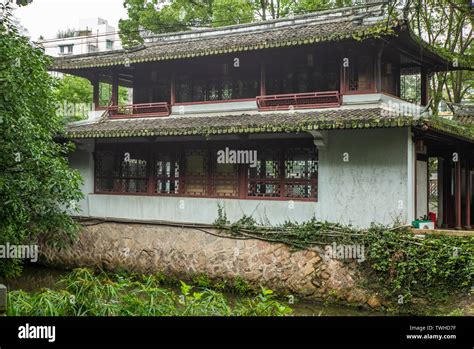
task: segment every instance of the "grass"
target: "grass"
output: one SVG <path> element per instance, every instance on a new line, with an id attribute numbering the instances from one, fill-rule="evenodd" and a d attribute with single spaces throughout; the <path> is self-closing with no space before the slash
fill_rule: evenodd
<path id="1" fill-rule="evenodd" d="M 23 291 L 13 291 L 8 294 L 8 316 L 282 316 L 291 314 L 292 310 L 287 306 L 279 302 L 271 290 L 262 288 L 260 293 L 256 295 L 237 302 L 230 302 L 223 293 L 206 288 L 206 282 L 201 282 L 201 286 L 195 287 L 181 281 L 179 290 L 175 291 L 162 287 L 163 278 L 159 275 L 140 275 L 108 274 L 104 273 L 94 274 L 90 269 L 80 268 L 73 271 L 59 280 L 60 289 L 56 290 L 45 289 L 35 293 L 27 293 Z"/>

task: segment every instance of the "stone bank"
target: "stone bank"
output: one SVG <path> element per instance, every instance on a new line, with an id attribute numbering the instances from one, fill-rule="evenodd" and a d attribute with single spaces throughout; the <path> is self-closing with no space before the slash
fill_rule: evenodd
<path id="1" fill-rule="evenodd" d="M 240 239 L 222 235 L 217 229 L 168 226 L 163 225 L 112 223 L 109 222 L 84 226 L 76 243 L 67 249 L 57 250 L 45 247 L 41 249 L 43 260 L 46 264 L 69 268 L 82 267 L 101 268 L 108 271 L 123 270 L 140 273 L 155 273 L 160 272 L 173 277 L 188 279 L 193 276 L 205 274 L 212 279 L 223 279 L 232 280 L 239 277 L 254 286 L 264 286 L 282 294 L 290 294 L 318 299 L 336 299 L 351 303 L 365 303 L 375 298 L 357 286 L 358 273 L 355 261 L 353 266 L 326 257 L 323 250 L 294 250 L 282 243 L 272 243 L 255 239 Z"/>

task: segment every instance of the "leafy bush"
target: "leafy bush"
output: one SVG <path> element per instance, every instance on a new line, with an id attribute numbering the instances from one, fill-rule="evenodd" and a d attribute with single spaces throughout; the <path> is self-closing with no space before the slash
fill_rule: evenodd
<path id="1" fill-rule="evenodd" d="M 130 277 L 102 273 L 96 276 L 89 269 L 76 269 L 59 281 L 65 289 L 53 290 L 46 289 L 34 294 L 28 294 L 22 291 L 13 291 L 9 293 L 8 308 L 7 315 L 12 316 L 230 316 L 234 315 L 247 316 L 283 316 L 291 313 L 291 309 L 280 303 L 276 300 L 271 290 L 263 289 L 259 295 L 251 299 L 231 305 L 224 294 L 208 289 L 202 289 L 195 291 L 193 286 L 181 282 L 180 293 L 160 287 L 161 277 L 152 275 L 144 275 L 140 277 L 135 274 Z"/>
<path id="2" fill-rule="evenodd" d="M 228 221 L 224 210 L 220 207 L 215 225 L 221 233 L 285 244 L 294 249 L 320 248 L 330 244 L 359 245 L 364 246 L 364 261 L 358 265 L 361 277 L 360 284 L 383 294 L 387 301 L 403 305 L 410 305 L 414 299 L 424 299 L 430 301 L 439 301 L 460 293 L 467 293 L 474 280 L 474 237 L 428 235 L 423 238 L 415 235 L 406 227 L 390 227 L 374 225 L 369 229 L 358 230 L 348 226 L 326 222 L 321 222 L 313 219 L 303 223 L 287 222 L 281 226 L 267 227 L 256 224 L 254 220 L 246 216 L 232 224 Z M 342 262 L 353 263 L 350 259 Z"/>

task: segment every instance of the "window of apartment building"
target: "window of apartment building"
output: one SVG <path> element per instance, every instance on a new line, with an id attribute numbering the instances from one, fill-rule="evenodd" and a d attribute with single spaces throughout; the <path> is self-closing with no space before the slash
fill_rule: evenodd
<path id="1" fill-rule="evenodd" d="M 113 40 L 106 40 L 106 49 L 108 50 L 112 50 L 113 48 L 113 44 L 114 44 Z"/>
<path id="2" fill-rule="evenodd" d="M 93 53 L 98 51 L 98 47 L 97 46 L 93 44 L 89 44 L 88 47 L 88 53 Z"/>
<path id="3" fill-rule="evenodd" d="M 71 45 L 59 45 L 60 53 L 61 54 L 72 54 L 73 52 L 73 44 L 69 44 Z"/>
<path id="4" fill-rule="evenodd" d="M 150 146 L 129 144 L 117 146 L 109 145 L 99 145 L 95 155 L 95 193 L 113 193 L 201 197 L 252 198 L 317 200 L 317 178 L 318 168 L 317 149 L 312 145 L 305 143 L 297 147 L 274 144 L 268 146 L 242 146 L 250 151 L 256 151 L 257 159 L 256 164 L 244 163 L 218 163 L 217 158 L 218 150 L 224 148 L 217 145 L 196 145 L 182 148 L 157 146 L 155 152 Z M 237 149 L 238 145 L 230 148 Z"/>

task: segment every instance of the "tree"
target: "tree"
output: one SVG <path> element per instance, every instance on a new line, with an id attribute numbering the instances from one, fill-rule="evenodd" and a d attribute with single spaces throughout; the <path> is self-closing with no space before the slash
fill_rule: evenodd
<path id="1" fill-rule="evenodd" d="M 87 118 L 87 112 L 92 109 L 93 89 L 92 84 L 86 79 L 70 75 L 65 75 L 65 76 L 57 80 L 57 84 L 54 91 L 58 101 L 57 106 L 57 113 L 64 118 L 65 122 L 79 120 Z"/>
<path id="2" fill-rule="evenodd" d="M 428 43 L 454 58 L 459 57 L 465 57 L 472 60 L 473 54 L 472 44 L 473 40 L 472 32 L 473 18 L 470 14 L 471 8 L 468 0 L 408 0 L 405 4 L 405 10 L 412 27 L 417 35 L 422 38 Z M 439 104 L 443 98 L 452 103 L 459 103 L 464 99 L 472 99 L 469 91 L 473 89 L 474 75 L 472 71 L 457 70 L 448 72 L 444 71 L 433 74 L 430 84 L 430 91 L 432 99 L 431 107 L 434 114 L 438 113 Z"/>
<path id="3" fill-rule="evenodd" d="M 53 92 L 54 80 L 47 72 L 47 68 L 51 63 L 40 48 L 32 45 L 27 38 L 20 36 L 9 20 L 11 6 L 9 2 L 0 8 L 0 203 L 0 245 L 35 244 L 39 241 L 60 246 L 74 237 L 78 227 L 68 213 L 82 196 L 80 189 L 81 178 L 78 172 L 69 168 L 66 156 L 72 149 L 71 143 L 57 141 L 64 132 L 62 117 L 56 114 L 56 99 Z M 0 275 L 15 275 L 21 271 L 21 261 L 17 259 L 0 259 Z"/>
<path id="4" fill-rule="evenodd" d="M 146 32 L 157 34 L 187 30 L 193 27 L 217 27 L 228 25 L 246 23 L 259 20 L 276 19 L 296 13 L 297 14 L 350 5 L 352 4 L 352 0 L 233 0 L 154 0 L 145 2 L 141 0 L 125 0 L 124 5 L 128 13 L 128 19 L 121 20 L 119 24 L 121 40 L 125 46 L 137 45 L 143 42 L 140 32 Z"/>

